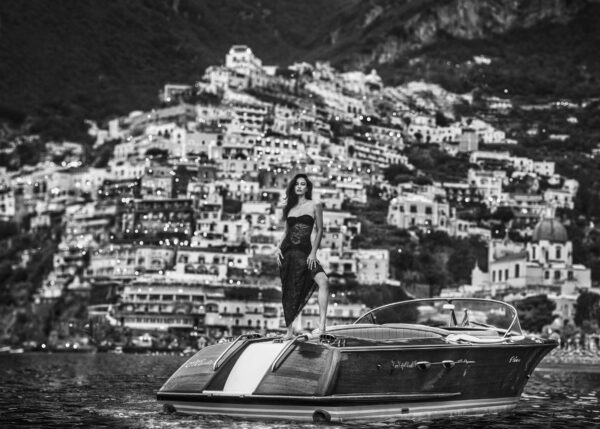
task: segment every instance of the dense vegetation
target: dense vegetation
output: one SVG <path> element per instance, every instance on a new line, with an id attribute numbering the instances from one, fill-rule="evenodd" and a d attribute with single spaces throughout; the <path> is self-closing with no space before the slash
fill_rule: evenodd
<path id="1" fill-rule="evenodd" d="M 52 268 L 53 255 L 56 250 L 56 231 L 44 230 L 34 233 L 21 233 L 13 223 L 0 222 L 0 342 L 10 342 L 18 345 L 25 340 L 46 338 L 51 324 L 51 314 L 40 311 L 35 311 L 31 305 L 34 293 L 39 289 L 45 276 L 49 273 Z M 28 259 L 22 259 L 24 250 L 30 251 Z"/>

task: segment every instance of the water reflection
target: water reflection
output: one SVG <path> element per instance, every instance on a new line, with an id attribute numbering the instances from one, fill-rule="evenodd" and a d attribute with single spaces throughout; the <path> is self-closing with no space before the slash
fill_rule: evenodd
<path id="1" fill-rule="evenodd" d="M 164 413 L 155 399 L 155 393 L 165 380 L 187 358 L 179 356 L 154 356 L 98 354 L 25 354 L 21 355 L 0 355 L 0 421 L 11 427 L 30 427 L 63 428 L 67 427 L 154 428 L 291 428 L 310 428 L 319 426 L 311 424 L 295 424 L 288 422 L 253 422 L 224 418 L 175 415 Z M 556 428 L 560 427 L 581 428 L 600 427 L 599 397 L 600 393 L 600 369 L 592 366 L 584 368 L 576 365 L 566 366 L 550 365 L 534 373 L 516 410 L 510 413 L 478 417 L 459 417 L 413 422 L 362 422 L 359 426 L 376 428 L 398 423 L 407 428 L 476 428 L 539 427 Z M 343 428 L 358 426 L 354 424 L 326 426 Z"/>

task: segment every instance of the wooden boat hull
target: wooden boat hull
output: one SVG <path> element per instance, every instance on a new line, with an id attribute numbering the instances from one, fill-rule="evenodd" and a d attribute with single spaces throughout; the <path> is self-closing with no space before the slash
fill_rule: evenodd
<path id="1" fill-rule="evenodd" d="M 180 368 L 165 384 L 157 394 L 158 399 L 170 408 L 182 413 L 237 416 L 243 418 L 334 421 L 398 418 L 430 418 L 463 414 L 474 415 L 506 411 L 515 407 L 529 377 L 543 356 L 556 346 L 556 342 L 531 339 L 493 344 L 453 344 L 438 338 L 389 343 L 348 338 L 334 346 L 313 340 L 277 345 L 271 338 L 248 339 L 231 345 L 221 344 L 200 351 Z M 252 348 L 269 364 L 261 369 L 249 369 Z M 247 373 L 260 373 L 250 384 L 231 384 L 231 380 Z"/>

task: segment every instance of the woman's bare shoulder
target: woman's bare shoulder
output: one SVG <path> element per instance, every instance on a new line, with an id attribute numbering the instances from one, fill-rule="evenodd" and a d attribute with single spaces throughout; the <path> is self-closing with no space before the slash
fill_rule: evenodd
<path id="1" fill-rule="evenodd" d="M 317 211 L 322 211 L 323 206 L 321 202 L 319 201 L 312 201 L 311 204 L 311 211 L 315 213 L 319 212 Z"/>

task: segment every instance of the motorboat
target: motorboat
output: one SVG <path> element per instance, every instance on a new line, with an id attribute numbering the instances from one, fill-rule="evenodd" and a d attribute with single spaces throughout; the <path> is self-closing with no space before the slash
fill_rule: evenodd
<path id="1" fill-rule="evenodd" d="M 278 419 L 317 422 L 384 419 L 427 419 L 456 415 L 477 415 L 508 411 L 516 406 L 527 381 L 543 357 L 557 345 L 556 341 L 523 334 L 515 307 L 501 301 L 478 299 L 451 299 L 431 298 L 392 303 L 369 311 L 352 324 L 328 327 L 327 334 L 302 334 L 291 339 L 245 334 L 227 342 L 208 346 L 196 353 L 167 380 L 156 395 L 166 410 L 188 414 L 225 415 L 248 419 Z"/>

